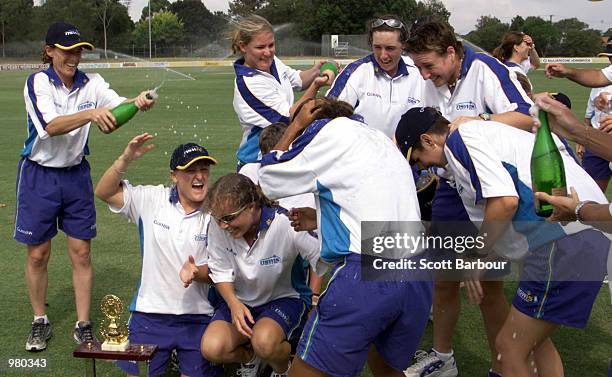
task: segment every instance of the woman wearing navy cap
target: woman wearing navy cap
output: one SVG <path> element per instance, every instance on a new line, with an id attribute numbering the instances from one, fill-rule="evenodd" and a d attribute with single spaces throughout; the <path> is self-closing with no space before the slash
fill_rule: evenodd
<path id="1" fill-rule="evenodd" d="M 47 266 L 51 250 L 51 240 L 60 228 L 67 236 L 68 251 L 72 264 L 77 316 L 74 337 L 77 343 L 94 340 L 89 315 L 93 274 L 90 258 L 91 239 L 96 236 L 96 219 L 89 165 L 84 156 L 89 154 L 88 139 L 91 122 L 95 122 L 103 133 L 114 131 L 115 120 L 109 109 L 127 101 L 135 102 L 142 111 L 152 106 L 154 101 L 145 98 L 145 91 L 137 97 L 129 100 L 118 95 L 99 74 L 81 72 L 78 68 L 83 48 L 93 50 L 93 45 L 82 38 L 79 31 L 74 25 L 58 22 L 49 27 L 43 52 L 43 63 L 50 63 L 47 69 L 29 76 L 23 91 L 27 113 L 27 135 L 18 165 L 17 184 L 17 199 L 14 234 L 16 240 L 27 245 L 26 280 L 34 316 L 31 332 L 26 342 L 26 351 L 44 351 L 52 332 L 45 310 L 46 294 L 48 279 Z"/>

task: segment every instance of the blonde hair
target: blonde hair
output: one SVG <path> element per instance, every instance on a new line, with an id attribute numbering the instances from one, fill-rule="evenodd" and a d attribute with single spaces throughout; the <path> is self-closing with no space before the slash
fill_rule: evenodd
<path id="1" fill-rule="evenodd" d="M 228 33 L 229 38 L 231 41 L 231 46 L 233 54 L 237 55 L 241 55 L 242 53 L 240 49 L 240 43 L 247 44 L 252 40 L 254 36 L 262 32 L 273 32 L 273 28 L 269 21 L 262 17 L 257 15 L 250 15 L 250 16 L 242 18 L 236 22 L 230 23 L 230 29 Z"/>

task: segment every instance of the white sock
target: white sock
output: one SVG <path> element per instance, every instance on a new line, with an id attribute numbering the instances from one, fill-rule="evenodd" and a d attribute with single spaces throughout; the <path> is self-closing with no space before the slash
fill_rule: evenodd
<path id="1" fill-rule="evenodd" d="M 49 322 L 48 318 L 46 314 L 45 314 L 41 316 L 36 316 L 35 314 L 34 318 L 34 322 L 35 321 L 39 319 L 43 319 L 45 324 L 48 324 Z"/>
<path id="2" fill-rule="evenodd" d="M 454 354 L 453 350 L 452 349 L 450 353 L 442 353 L 432 348 L 432 349 L 435 353 L 439 359 L 445 362 L 449 360 Z"/>

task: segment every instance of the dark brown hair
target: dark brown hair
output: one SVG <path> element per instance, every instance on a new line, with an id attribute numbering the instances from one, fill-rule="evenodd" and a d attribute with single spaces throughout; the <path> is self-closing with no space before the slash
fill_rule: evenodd
<path id="1" fill-rule="evenodd" d="M 42 62 L 46 64 L 47 63 L 52 63 L 52 58 L 47 54 L 46 49 L 47 45 L 44 45 L 42 51 Z M 55 46 L 51 46 L 49 47 L 53 47 Z"/>
<path id="2" fill-rule="evenodd" d="M 407 27 L 405 23 L 399 16 L 391 14 L 384 14 L 386 15 L 376 16 L 368 21 L 367 21 L 366 25 L 366 29 L 368 36 L 368 43 L 370 47 L 372 47 L 373 33 L 379 31 L 395 31 L 399 32 L 399 41 L 403 46 L 408 38 L 409 33 Z M 384 23 L 376 28 L 372 27 L 372 25 L 377 19 L 385 20 L 389 20 L 393 19 L 401 22 L 402 26 L 401 28 L 395 28 L 391 27 Z"/>
<path id="3" fill-rule="evenodd" d="M 505 61 L 510 59 L 514 51 L 514 46 L 519 45 L 523 42 L 524 33 L 515 31 L 509 31 L 504 34 L 501 44 L 493 50 L 493 56 L 501 61 Z"/>
<path id="4" fill-rule="evenodd" d="M 218 211 L 221 208 L 230 208 L 237 210 L 251 203 L 255 203 L 258 206 L 266 205 L 269 206 L 275 206 L 278 204 L 264 196 L 259 186 L 254 184 L 251 179 L 241 174 L 235 173 L 230 173 L 218 179 L 207 193 L 203 206 L 205 211 L 210 212 Z"/>
<path id="5" fill-rule="evenodd" d="M 298 107 L 295 111 L 292 120 L 297 116 L 302 109 L 305 104 L 310 101 L 315 100 L 319 102 L 319 105 L 313 110 L 319 110 L 315 120 L 320 119 L 334 119 L 340 117 L 349 117 L 353 115 L 354 111 L 353 107 L 349 104 L 343 101 L 341 101 L 333 97 L 318 97 L 305 101 L 301 104 Z"/>
<path id="6" fill-rule="evenodd" d="M 280 122 L 276 122 L 271 124 L 263 129 L 260 135 L 259 140 L 259 145 L 262 155 L 270 152 L 278 142 L 281 138 L 285 131 L 288 126 L 284 123 Z"/>
<path id="7" fill-rule="evenodd" d="M 455 35 L 454 30 L 450 24 L 434 17 L 427 17 L 426 19 L 415 22 L 410 31 L 410 36 L 405 45 L 405 52 L 417 54 L 432 52 L 433 51 L 440 55 L 446 55 L 448 47 L 453 47 L 458 57 L 462 58 L 464 54 L 463 44 L 458 41 Z"/>

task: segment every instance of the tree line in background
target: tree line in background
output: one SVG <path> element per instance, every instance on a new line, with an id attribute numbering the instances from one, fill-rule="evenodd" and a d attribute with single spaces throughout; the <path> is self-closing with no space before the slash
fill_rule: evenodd
<path id="1" fill-rule="evenodd" d="M 396 14 L 403 18 L 409 25 L 419 17 L 433 15 L 448 21 L 450 13 L 440 0 L 383 0 L 376 2 L 365 0 L 238 0 L 230 1 L 228 14 L 209 11 L 200 0 L 180 0 L 173 2 L 166 0 L 151 0 L 151 40 L 160 51 L 171 46 L 177 54 L 176 46 L 192 46 L 200 47 L 212 44 L 219 46 L 228 45 L 223 39 L 228 22 L 242 16 L 254 13 L 264 16 L 275 25 L 288 24 L 294 25 L 289 32 L 292 37 L 319 43 L 322 34 L 364 34 L 366 21 L 374 16 L 389 13 Z M 136 45 L 139 49 L 148 48 L 148 7 L 143 8 L 141 18 L 134 23 L 129 16 L 127 7 L 119 0 L 48 0 L 41 6 L 33 6 L 33 0 L 0 0 L 0 32 L 2 39 L 2 56 L 32 56 L 32 49 L 39 50 L 47 28 L 50 22 L 60 20 L 77 24 L 83 35 L 92 39 L 95 45 L 105 53 L 107 47 L 116 51 L 130 52 Z M 510 30 L 523 31 L 533 37 L 540 56 L 593 56 L 601 50 L 601 35 L 612 35 L 612 28 L 603 33 L 589 28 L 587 24 L 575 18 L 561 20 L 553 23 L 538 17 L 515 17 L 509 25 L 492 16 L 481 16 L 474 29 L 464 37 L 487 51 L 492 51 L 499 43 L 504 32 Z"/>

